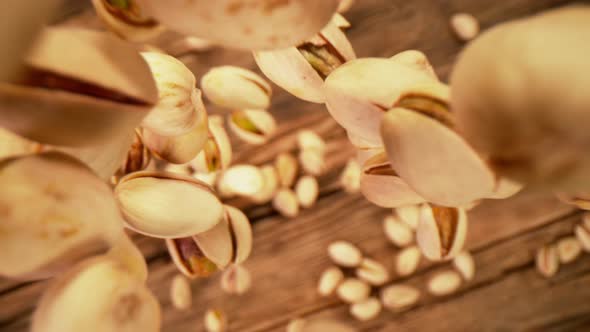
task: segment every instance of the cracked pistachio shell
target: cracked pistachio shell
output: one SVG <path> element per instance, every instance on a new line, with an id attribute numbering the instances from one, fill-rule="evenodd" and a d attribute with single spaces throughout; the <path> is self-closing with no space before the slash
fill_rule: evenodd
<path id="1" fill-rule="evenodd" d="M 222 190 L 231 195 L 252 196 L 259 192 L 263 186 L 264 182 L 264 178 L 259 168 L 255 166 L 242 164 L 243 165 L 235 165 L 229 168 L 224 172 L 222 174 L 218 186 L 223 188 Z"/>
<path id="2" fill-rule="evenodd" d="M 112 1 L 113 0 L 92 0 L 95 11 L 98 16 L 108 29 L 123 39 L 135 42 L 139 42 L 154 38 L 164 31 L 164 27 L 154 20 L 149 17 L 144 16 L 140 8 L 135 0 Z M 117 2 L 125 4 L 125 6 L 116 6 Z"/>
<path id="3" fill-rule="evenodd" d="M 232 236 L 229 224 L 229 220 L 227 217 L 227 211 L 223 220 L 218 223 L 215 227 L 205 232 L 193 236 L 193 240 L 194 240 L 199 249 L 208 260 L 215 264 L 218 270 L 223 270 L 230 264 L 234 255 L 234 247 L 232 241 Z"/>
<path id="4" fill-rule="evenodd" d="M 197 96 L 193 101 L 196 106 L 194 111 L 195 117 L 192 128 L 186 133 L 176 136 L 169 136 L 161 135 L 147 128 L 143 128 L 142 135 L 144 144 L 148 147 L 153 154 L 159 158 L 172 163 L 181 164 L 186 163 L 194 159 L 203 148 L 208 139 L 208 125 L 207 114 L 201 99 L 199 90 L 194 90 Z"/>
<path id="5" fill-rule="evenodd" d="M 0 125 L 22 136 L 42 143 L 77 147 L 98 144 L 122 133 L 133 131 L 147 114 L 157 99 L 157 90 L 149 68 L 134 47 L 106 33 L 72 28 L 46 28 L 40 36 L 24 60 L 24 71 L 16 83 L 0 83 L 0 107 L 2 111 L 0 118 Z"/>
<path id="6" fill-rule="evenodd" d="M 499 174 L 537 188 L 567 191 L 586 190 L 590 183 L 590 159 L 587 152 L 590 146 L 590 111 L 590 95 L 586 92 L 590 81 L 590 62 L 586 61 L 590 50 L 590 45 L 587 41 L 590 33 L 590 6 L 570 6 L 560 9 L 548 11 L 538 15 L 500 25 L 484 33 L 471 43 L 460 56 L 451 76 L 452 94 L 452 106 L 456 116 L 457 127 L 469 143 L 482 153 L 489 156 L 492 164 Z M 501 62 L 494 54 L 501 54 Z"/>
<path id="7" fill-rule="evenodd" d="M 142 0 L 141 2 L 152 16 L 171 29 L 181 33 L 207 39 L 217 44 L 227 47 L 245 49 L 277 49 L 292 46 L 316 33 L 325 26 L 336 11 L 338 4 L 338 0 L 329 0 L 319 1 L 315 0 L 275 1 L 258 1 L 254 2 L 227 0 L 208 1 L 204 0 L 193 1 L 171 0 L 164 2 L 157 0 Z"/>
<path id="8" fill-rule="evenodd" d="M 41 151 L 41 145 L 32 141 L 17 135 L 6 129 L 0 128 L 0 158 L 16 157 L 16 156 L 32 154 Z"/>
<path id="9" fill-rule="evenodd" d="M 412 188 L 429 202 L 445 206 L 461 206 L 492 195 L 497 185 L 496 176 L 486 162 L 452 127 L 452 118 L 445 103 L 448 97 L 448 89 L 443 84 L 436 83 L 412 88 L 413 93 L 400 99 L 400 103 L 407 108 L 397 107 L 390 110 L 383 117 L 381 131 L 386 152 L 395 170 Z"/>
<path id="10" fill-rule="evenodd" d="M 89 259 L 77 265 L 65 274 L 54 280 L 41 298 L 33 316 L 31 332 L 74 332 L 79 331 L 98 332 L 109 331 L 132 332 L 138 331 L 155 332 L 160 331 L 161 319 L 161 311 L 157 300 L 143 282 L 138 282 L 135 276 L 123 265 L 107 257 L 103 256 Z"/>
<path id="11" fill-rule="evenodd" d="M 232 149 L 230 141 L 226 131 L 223 126 L 223 122 L 217 121 L 215 117 L 209 117 L 208 126 L 209 131 L 207 140 L 204 145 L 202 150 L 190 164 L 195 170 L 202 172 L 213 172 L 227 169 L 231 163 L 232 155 Z"/>
<path id="12" fill-rule="evenodd" d="M 422 72 L 428 75 L 433 79 L 438 80 L 438 78 L 433 68 L 425 54 L 419 51 L 415 50 L 406 50 L 395 55 L 390 58 L 390 60 L 397 62 L 400 64 L 404 65 Z"/>
<path id="13" fill-rule="evenodd" d="M 116 261 L 123 265 L 132 274 L 137 277 L 137 279 L 144 283 L 147 281 L 148 273 L 148 269 L 146 261 L 141 251 L 129 237 L 127 234 L 124 234 L 116 240 L 106 255 L 114 261 Z"/>
<path id="14" fill-rule="evenodd" d="M 458 254 L 463 248 L 465 241 L 467 230 L 467 216 L 463 208 L 452 208 L 423 204 L 420 213 L 420 218 L 416 234 L 417 243 L 425 257 L 431 260 L 442 260 L 452 258 Z"/>
<path id="15" fill-rule="evenodd" d="M 325 99 L 322 87 L 325 78 L 311 65 L 298 48 L 292 47 L 278 50 L 254 52 L 254 58 L 261 71 L 273 82 L 298 98 L 307 101 L 318 103 L 323 103 Z M 326 27 L 313 38 L 303 43 L 302 45 L 314 45 L 320 47 L 327 44 L 326 49 L 337 58 L 339 62 L 345 62 L 357 58 L 351 45 L 346 36 L 333 20 Z M 319 41 L 320 45 L 316 45 Z"/>
<path id="16" fill-rule="evenodd" d="M 256 203 L 261 204 L 266 203 L 272 200 L 279 186 L 279 182 L 277 173 L 274 166 L 272 164 L 268 164 L 261 167 L 260 168 L 264 180 L 262 188 L 255 194 L 249 197 Z"/>
<path id="17" fill-rule="evenodd" d="M 192 279 L 199 277 L 209 277 L 220 269 L 216 263 L 211 260 L 201 249 L 193 237 L 183 237 L 185 238 L 166 239 L 165 243 L 170 256 L 173 262 L 179 271 L 186 276 Z M 224 230 L 227 224 L 225 219 L 215 226 L 212 230 L 208 231 L 217 239 L 219 239 L 218 235 L 225 235 Z M 227 257 L 227 241 L 223 240 L 217 248 L 209 249 L 215 254 L 214 259 L 219 259 L 225 250 Z"/>
<path id="18" fill-rule="evenodd" d="M 59 0 L 51 0 L 39 2 L 33 2 L 17 0 L 6 0 L 2 2 L 2 8 L 0 11 L 11 15 L 3 15 L 0 24 L 0 41 L 4 45 L 11 45 L 5 48 L 0 56 L 0 81 L 3 82 L 9 81 L 16 77 L 20 67 L 22 57 L 27 51 L 46 22 L 51 18 L 61 1 Z"/>
<path id="19" fill-rule="evenodd" d="M 142 127 L 147 129 L 156 134 L 164 136 L 177 136 L 189 133 L 197 121 L 202 118 L 202 113 L 207 113 L 201 99 L 201 93 L 196 87 L 196 79 L 194 75 L 182 62 L 171 56 L 165 54 L 152 52 L 142 52 L 141 55 L 145 60 L 149 66 L 157 86 L 159 96 L 157 103 L 149 114 L 143 119 Z"/>
<path id="20" fill-rule="evenodd" d="M 189 176 L 164 172 L 141 171 L 130 174 L 122 178 L 115 188 L 115 196 L 129 228 L 146 235 L 159 238 L 171 238 L 191 236 L 212 229 L 223 217 L 223 206 L 209 186 Z"/>
<path id="21" fill-rule="evenodd" d="M 250 271 L 242 265 L 233 265 L 224 271 L 224 272 L 220 280 L 220 284 L 222 289 L 225 293 L 232 294 L 241 295 L 247 292 L 251 288 L 252 284 L 252 277 Z"/>
<path id="22" fill-rule="evenodd" d="M 360 189 L 362 194 L 371 202 L 379 206 L 389 208 L 425 202 L 423 198 L 413 190 L 408 185 L 391 167 L 391 165 L 384 153 L 380 153 L 366 161 L 361 172 L 360 183 Z"/>
<path id="23" fill-rule="evenodd" d="M 372 146 L 382 146 L 382 141 L 379 131 L 382 117 L 386 110 L 394 106 L 402 95 L 416 85 L 428 84 L 434 81 L 432 77 L 418 70 L 385 58 L 363 58 L 348 62 L 334 70 L 326 79 L 324 86 L 327 107 L 332 117 L 352 135 L 362 139 Z"/>
<path id="24" fill-rule="evenodd" d="M 151 160 L 151 154 L 148 148 L 144 145 L 140 134 L 138 130 L 136 130 L 133 142 L 127 153 L 127 155 L 119 171 L 122 175 L 126 175 L 130 173 L 140 171 L 146 169 Z"/>
<path id="25" fill-rule="evenodd" d="M 109 247 L 123 232 L 121 218 L 110 188 L 84 165 L 70 156 L 55 151 L 3 160 L 0 164 L 0 213 L 2 221 L 0 236 L 0 275 L 11 278 L 22 279 L 36 279 L 49 277 L 61 271 L 69 265 L 95 252 L 100 248 Z"/>
<path id="26" fill-rule="evenodd" d="M 205 95 L 210 101 L 218 106 L 233 109 L 267 109 L 270 104 L 270 100 L 272 93 L 271 86 L 261 77 L 252 71 L 233 66 L 221 66 L 210 69 L 201 79 L 201 87 Z"/>
<path id="27" fill-rule="evenodd" d="M 226 217 L 229 222 L 230 229 L 232 233 L 232 237 L 235 241 L 234 254 L 232 262 L 235 264 L 243 263 L 249 256 L 252 250 L 253 238 L 251 226 L 250 222 L 246 215 L 240 210 L 234 207 L 225 204 L 225 209 Z"/>
<path id="28" fill-rule="evenodd" d="M 276 122 L 272 114 L 264 110 L 258 110 L 246 109 L 232 112 L 228 118 L 229 128 L 238 138 L 247 143 L 258 145 L 266 143 L 276 130 Z"/>

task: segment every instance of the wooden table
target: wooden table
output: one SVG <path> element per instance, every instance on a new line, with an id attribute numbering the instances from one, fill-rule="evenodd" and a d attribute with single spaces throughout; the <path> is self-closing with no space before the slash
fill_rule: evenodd
<path id="1" fill-rule="evenodd" d="M 358 323 L 348 315 L 348 306 L 333 297 L 322 298 L 315 292 L 319 274 L 330 265 L 325 249 L 333 240 L 346 240 L 357 244 L 365 254 L 383 263 L 392 271 L 397 249 L 387 241 L 382 231 L 382 219 L 389 211 L 369 204 L 360 194 L 346 194 L 339 188 L 338 178 L 346 160 L 354 154 L 342 129 L 330 118 L 324 106 L 298 101 L 275 86 L 272 110 L 280 125 L 277 134 L 269 144 L 259 147 L 245 146 L 234 139 L 235 163 L 269 163 L 280 151 L 295 151 L 295 132 L 304 127 L 317 131 L 328 143 L 328 171 L 320 178 L 321 194 L 318 204 L 290 221 L 280 216 L 268 205 L 255 206 L 245 201 L 231 201 L 246 211 L 254 225 L 254 252 L 245 265 L 252 273 L 255 281 L 251 290 L 243 296 L 224 295 L 219 286 L 219 276 L 193 282 L 193 305 L 191 310 L 183 312 L 172 309 L 168 294 L 171 279 L 177 273 L 169 258 L 162 241 L 134 235 L 150 266 L 149 286 L 159 298 L 163 309 L 163 332 L 204 331 L 202 315 L 208 307 L 221 308 L 229 317 L 231 331 L 285 331 L 286 324 L 293 318 L 333 318 L 344 321 L 364 331 L 590 331 L 590 255 L 584 255 L 575 262 L 561 267 L 559 273 L 551 279 L 542 278 L 534 268 L 534 252 L 541 245 L 572 234 L 573 228 L 580 219 L 580 213 L 550 197 L 540 197 L 525 192 L 505 201 L 488 201 L 471 211 L 467 246 L 474 256 L 476 267 L 475 279 L 463 284 L 458 293 L 445 297 L 432 297 L 425 292 L 425 282 L 435 273 L 451 268 L 449 264 L 433 264 L 422 261 L 417 273 L 404 279 L 394 275 L 392 283 L 403 283 L 415 286 L 422 290 L 421 300 L 412 309 L 399 313 L 384 311 L 374 321 Z M 427 54 L 440 77 L 445 81 L 461 45 L 447 28 L 450 15 L 456 12 L 469 12 L 476 16 L 484 29 L 501 22 L 571 3 L 564 0 L 419 0 L 409 1 L 387 0 L 359 0 L 347 15 L 352 24 L 348 34 L 359 57 L 375 56 L 387 57 L 406 49 L 418 49 Z M 0 278 L 0 331 L 27 331 L 36 302 L 47 285 L 46 281 L 21 283 Z M 200 77 L 211 65 L 232 64 L 255 69 L 250 53 L 215 49 L 202 53 L 182 56 L 182 60 Z M 77 13 L 67 23 L 95 27 L 101 26 L 83 2 L 71 0 L 67 11 Z M 164 49 L 171 43 L 169 34 L 157 41 Z"/>

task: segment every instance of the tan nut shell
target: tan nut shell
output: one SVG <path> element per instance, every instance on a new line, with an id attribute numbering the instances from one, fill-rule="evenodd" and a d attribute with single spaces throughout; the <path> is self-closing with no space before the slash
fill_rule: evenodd
<path id="1" fill-rule="evenodd" d="M 433 213 L 433 207 L 428 204 L 423 204 L 420 213 L 420 219 L 416 233 L 416 240 L 421 250 L 425 257 L 431 260 L 440 260 L 454 257 L 462 251 L 464 245 L 467 232 L 467 216 L 464 208 L 453 208 L 456 214 L 455 227 L 451 229 L 447 220 L 438 220 L 437 218 L 444 218 L 448 217 L 447 215 L 437 216 Z M 441 238 L 448 236 L 449 248 L 443 248 L 443 239 Z M 440 209 L 448 209 L 450 208 L 438 207 Z"/>
<path id="2" fill-rule="evenodd" d="M 295 96 L 301 99 L 312 102 L 323 103 L 325 99 L 322 89 L 323 79 L 305 58 L 296 47 L 285 48 L 285 49 L 269 51 L 254 52 L 254 58 L 261 71 L 272 81 Z M 346 36 L 332 20 L 315 38 L 319 37 L 321 41 L 329 43 L 342 57 L 346 62 L 356 58 L 354 51 Z"/>
<path id="3" fill-rule="evenodd" d="M 91 0 L 97 15 L 105 24 L 108 28 L 123 39 L 135 42 L 141 42 L 156 37 L 164 31 L 164 27 L 154 22 L 151 24 L 133 24 L 118 17 L 110 12 L 105 5 L 105 0 Z"/>
<path id="4" fill-rule="evenodd" d="M 390 58 L 390 60 L 394 61 L 407 66 L 418 70 L 432 77 L 433 79 L 438 80 L 438 78 L 433 68 L 425 54 L 419 51 L 415 50 L 406 50 L 395 55 Z"/>
<path id="5" fill-rule="evenodd" d="M 225 204 L 226 217 L 229 221 L 230 229 L 235 240 L 234 256 L 233 263 L 238 264 L 243 263 L 249 256 L 252 250 L 253 240 L 253 236 L 250 222 L 245 214 L 240 210 L 234 207 Z"/>
<path id="6" fill-rule="evenodd" d="M 383 207 L 389 207 L 389 208 L 425 202 L 424 198 L 417 194 L 402 178 L 401 179 L 391 167 L 389 161 L 384 153 L 380 153 L 367 160 L 363 166 L 360 179 L 360 188 L 362 193 L 368 200 L 377 205 Z M 387 168 L 386 172 L 373 173 L 376 168 Z"/>
<path id="7" fill-rule="evenodd" d="M 191 236 L 209 230 L 223 219 L 223 206 L 210 187 L 192 177 L 173 173 L 142 171 L 127 175 L 121 179 L 115 188 L 115 196 L 118 202 L 128 227 L 140 233 L 154 237 L 163 238 L 174 238 Z"/>
<path id="8" fill-rule="evenodd" d="M 237 125 L 233 119 L 233 113 L 229 116 L 227 121 L 230 129 L 236 136 L 246 143 L 258 145 L 263 144 L 275 133 L 277 125 L 274 118 L 270 112 L 263 110 L 244 109 L 233 112 L 239 112 L 249 120 L 256 128 L 256 132 L 249 131 Z"/>
<path id="9" fill-rule="evenodd" d="M 2 219 L 0 238 L 0 275 L 11 278 L 30 279 L 49 277 L 103 247 L 110 245 L 123 234 L 121 218 L 110 188 L 86 167 L 78 161 L 61 153 L 50 152 L 4 160 L 0 164 L 0 212 Z"/>
<path id="10" fill-rule="evenodd" d="M 221 66 L 210 69 L 201 79 L 201 87 L 206 97 L 213 103 L 221 107 L 233 109 L 267 109 L 270 104 L 270 98 L 272 94 L 271 86 L 261 77 L 252 71 L 233 66 Z"/>
<path id="11" fill-rule="evenodd" d="M 157 99 L 157 90 L 148 67 L 134 47 L 108 34 L 95 31 L 65 28 L 46 28 L 24 61 L 29 67 L 100 87 L 110 92 L 115 92 L 136 102 L 125 103 L 68 91 L 5 83 L 0 83 L 0 106 L 2 110 L 0 125 L 22 136 L 44 143 L 59 145 L 81 146 L 99 143 L 123 132 L 130 132 L 140 123 Z"/>
<path id="12" fill-rule="evenodd" d="M 226 214 L 226 217 L 216 225 L 216 226 L 209 230 L 193 236 L 193 238 L 198 247 L 205 257 L 215 264 L 220 271 L 230 264 L 234 251 L 230 230 L 229 221 Z"/>
<path id="13" fill-rule="evenodd" d="M 556 190 L 586 190 L 590 183 L 590 160 L 587 153 L 590 143 L 590 111 L 590 94 L 586 93 L 590 80 L 590 62 L 586 61 L 590 50 L 590 45 L 587 41 L 590 33 L 590 9 L 587 5 L 569 7 L 545 12 L 539 15 L 501 25 L 487 31 L 469 45 L 461 55 L 451 75 L 453 109 L 456 114 L 457 126 L 469 142 L 479 151 L 490 156 L 500 174 L 517 180 L 523 183 Z M 498 53 L 503 60 L 498 61 Z"/>
<path id="14" fill-rule="evenodd" d="M 159 0 L 143 0 L 142 2 L 151 14 L 155 18 L 170 28 L 184 34 L 197 36 L 227 47 L 246 49 L 276 49 L 292 46 L 310 37 L 326 25 L 339 5 L 337 0 L 300 0 L 281 2 L 258 1 L 254 2 L 236 2 L 232 0 L 221 0 L 213 1 L 201 0 L 197 1 L 171 0 L 163 2 Z"/>
<path id="15" fill-rule="evenodd" d="M 157 300 L 144 283 L 140 282 L 122 265 L 104 256 L 90 259 L 81 263 L 68 272 L 52 282 L 40 301 L 34 314 L 31 332 L 73 332 L 77 331 L 100 332 L 108 331 L 131 332 L 141 331 L 150 332 L 156 332 L 160 330 L 161 320 L 161 312 Z"/>
<path id="16" fill-rule="evenodd" d="M 220 123 L 216 121 L 214 116 L 210 116 L 208 122 L 208 128 L 209 132 L 208 136 L 208 140 L 212 140 L 215 145 L 218 152 L 218 155 L 212 157 L 219 160 L 220 168 L 219 170 L 224 170 L 228 168 L 232 159 L 232 149 L 230 140 L 222 122 Z M 206 149 L 203 149 L 189 164 L 196 170 L 202 172 L 209 172 L 210 170 L 207 160 L 213 156 L 206 157 Z"/>

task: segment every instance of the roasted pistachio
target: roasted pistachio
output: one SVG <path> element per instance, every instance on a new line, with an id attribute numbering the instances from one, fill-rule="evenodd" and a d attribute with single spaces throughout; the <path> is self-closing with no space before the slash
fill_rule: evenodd
<path id="1" fill-rule="evenodd" d="M 431 260 L 440 260 L 455 257 L 463 248 L 467 230 L 467 216 L 464 209 L 444 207 L 434 205 L 424 204 L 421 208 L 420 219 L 417 231 L 417 242 L 425 257 Z"/>
<path id="2" fill-rule="evenodd" d="M 269 79 L 295 96 L 301 99 L 312 102 L 323 103 L 325 99 L 322 87 L 324 79 L 336 68 L 348 61 L 357 58 L 350 43 L 335 21 L 331 20 L 317 35 L 298 46 L 278 50 L 254 52 L 254 58 L 260 69 Z"/>
<path id="3" fill-rule="evenodd" d="M 233 109 L 267 109 L 270 104 L 270 100 L 272 93 L 270 85 L 262 78 L 254 72 L 239 67 L 229 66 L 213 67 L 202 77 L 201 86 L 206 97 L 213 103 L 221 107 Z"/>
<path id="4" fill-rule="evenodd" d="M 369 297 L 371 288 L 368 283 L 365 282 L 358 279 L 348 278 L 343 281 L 338 287 L 336 291 L 339 298 L 343 301 L 347 303 L 356 303 L 361 302 L 365 300 Z"/>
<path id="5" fill-rule="evenodd" d="M 131 133 L 148 113 L 151 107 L 157 100 L 157 90 L 149 68 L 134 47 L 105 33 L 87 30 L 64 28 L 46 28 L 24 60 L 24 71 L 16 83 L 0 83 L 0 106 L 2 110 L 0 125 L 24 137 L 43 143 L 76 147 L 100 144 L 124 133 Z"/>
<path id="6" fill-rule="evenodd" d="M 298 171 L 298 165 L 297 160 L 292 154 L 285 152 L 281 152 L 275 159 L 275 167 L 277 174 L 280 186 L 287 188 L 291 187 L 295 181 Z"/>
<path id="7" fill-rule="evenodd" d="M 360 279 L 374 286 L 381 286 L 389 280 L 389 274 L 385 266 L 377 261 L 366 257 L 362 259 L 360 265 L 356 269 L 356 276 Z"/>
<path id="8" fill-rule="evenodd" d="M 393 170 L 389 161 L 384 153 L 379 153 L 368 160 L 364 164 L 360 179 L 360 189 L 363 194 L 368 200 L 377 205 L 384 207 L 397 207 L 412 204 L 417 204 L 426 201 L 418 194 Z"/>
<path id="9" fill-rule="evenodd" d="M 259 192 L 262 188 L 264 184 L 264 178 L 261 171 L 258 167 L 251 165 L 240 164 L 232 166 L 222 173 L 218 185 L 221 188 L 229 194 L 239 195 L 249 197 Z"/>
<path id="10" fill-rule="evenodd" d="M 300 151 L 301 150 L 314 149 L 322 152 L 322 155 L 326 149 L 326 144 L 323 138 L 313 131 L 308 129 L 303 129 L 297 132 L 297 143 Z"/>
<path id="11" fill-rule="evenodd" d="M 578 258 L 582 251 L 582 247 L 580 242 L 577 237 L 573 236 L 569 236 L 558 240 L 556 246 L 560 264 L 566 264 L 570 263 L 574 261 Z"/>
<path id="12" fill-rule="evenodd" d="M 151 154 L 148 148 L 143 144 L 142 139 L 138 130 L 136 130 L 133 142 L 127 154 L 127 156 L 120 169 L 119 170 L 120 175 L 126 175 L 130 173 L 140 171 L 146 169 L 151 160 Z"/>
<path id="13" fill-rule="evenodd" d="M 301 207 L 308 208 L 312 206 L 316 203 L 319 193 L 319 186 L 317 181 L 315 177 L 311 176 L 302 176 L 297 182 L 295 186 L 295 192 L 298 200 Z"/>
<path id="14" fill-rule="evenodd" d="M 428 290 L 432 295 L 437 296 L 445 296 L 453 293 L 460 288 L 461 284 L 461 278 L 459 274 L 454 271 L 450 270 L 448 271 L 440 272 L 431 278 L 428 282 Z"/>
<path id="15" fill-rule="evenodd" d="M 221 287 L 223 291 L 229 294 L 235 294 L 240 295 L 246 293 L 250 288 L 252 284 L 252 278 L 250 273 L 248 269 L 241 265 L 233 265 L 225 270 L 222 276 L 221 281 Z"/>
<path id="16" fill-rule="evenodd" d="M 464 251 L 459 254 L 453 259 L 453 265 L 466 281 L 473 279 L 475 272 L 475 264 L 472 255 L 468 251 Z"/>
<path id="17" fill-rule="evenodd" d="M 408 226 L 404 222 L 400 221 L 398 217 L 391 215 L 385 217 L 383 224 L 383 228 L 386 236 L 389 240 L 391 242 L 399 248 L 403 248 L 409 246 L 414 240 L 414 233 L 412 229 Z"/>
<path id="18" fill-rule="evenodd" d="M 189 176 L 178 174 L 162 172 L 141 171 L 141 172 L 132 173 L 122 178 L 115 188 L 115 196 L 118 202 L 128 227 L 140 233 L 154 237 L 167 238 L 190 236 L 206 231 L 212 228 L 223 219 L 223 206 L 210 187 L 203 183 Z"/>
<path id="19" fill-rule="evenodd" d="M 403 276 L 408 276 L 414 273 L 417 269 L 422 255 L 419 248 L 415 245 L 402 249 L 398 254 L 396 260 L 396 268 L 398 275 Z"/>
<path id="20" fill-rule="evenodd" d="M 381 311 L 382 307 L 381 303 L 378 299 L 374 297 L 370 297 L 364 301 L 352 304 L 349 311 L 351 315 L 360 321 L 366 321 L 374 319 L 378 316 Z"/>
<path id="21" fill-rule="evenodd" d="M 361 168 L 358 162 L 354 158 L 348 160 L 340 176 L 340 184 L 345 191 L 349 193 L 357 193 L 360 189 Z"/>
<path id="22" fill-rule="evenodd" d="M 35 279 L 49 277 L 100 249 L 113 245 L 123 234 L 122 222 L 110 188 L 89 169 L 78 161 L 64 154 L 55 152 L 48 152 L 39 154 L 5 159 L 0 163 L 0 213 L 2 217 L 2 232 L 0 232 L 0 275 L 11 278 L 24 279 Z"/>
<path id="23" fill-rule="evenodd" d="M 469 41 L 475 38 L 478 34 L 480 30 L 479 23 L 477 19 L 473 15 L 466 13 L 456 13 L 451 17 L 450 22 L 451 27 L 456 36 L 462 41 Z"/>
<path id="24" fill-rule="evenodd" d="M 205 328 L 207 332 L 222 332 L 226 331 L 228 323 L 226 315 L 222 311 L 218 309 L 208 309 L 205 313 L 204 322 Z"/>
<path id="25" fill-rule="evenodd" d="M 590 159 L 587 153 L 590 143 L 590 131 L 587 126 L 590 121 L 590 114 L 587 110 L 590 104 L 590 95 L 581 93 L 588 86 L 590 65 L 585 56 L 590 52 L 590 44 L 585 42 L 590 29 L 590 8 L 586 6 L 568 6 L 516 21 L 507 23 L 487 31 L 469 45 L 461 55 L 451 75 L 452 89 L 452 102 L 458 129 L 470 144 L 483 154 L 489 156 L 491 162 L 499 174 L 539 189 L 572 192 L 579 190 L 587 190 L 590 183 Z M 502 54 L 500 61 L 493 54 Z"/>
<path id="26" fill-rule="evenodd" d="M 245 110 L 239 110 L 232 112 L 228 120 L 230 130 L 242 140 L 250 144 L 264 144 L 274 133 L 276 129 L 276 123 L 273 117 L 269 112 L 262 110 L 257 110 L 247 109 Z"/>
<path id="27" fill-rule="evenodd" d="M 360 250 L 350 242 L 342 241 L 337 241 L 330 244 L 328 248 L 328 254 L 329 256 L 335 264 L 345 267 L 355 267 L 361 264 L 362 258 L 362 254 Z"/>
<path id="28" fill-rule="evenodd" d="M 123 234 L 119 238 L 115 240 L 108 252 L 105 254 L 111 259 L 119 263 L 123 266 L 140 281 L 146 283 L 148 276 L 148 269 L 147 264 L 142 252 L 130 238 L 127 234 Z"/>
<path id="29" fill-rule="evenodd" d="M 322 174 L 326 168 L 326 164 L 324 152 L 322 150 L 309 148 L 299 151 L 299 160 L 303 170 L 307 173 L 314 176 L 318 176 Z"/>
<path id="30" fill-rule="evenodd" d="M 385 287 L 381 291 L 380 296 L 384 306 L 389 309 L 396 312 L 401 311 L 410 307 L 416 304 L 420 297 L 420 291 L 417 289 L 411 286 L 400 284 L 396 284 Z"/>
<path id="31" fill-rule="evenodd" d="M 223 126 L 223 119 L 220 124 L 216 117 L 209 117 L 208 126 L 209 131 L 207 140 L 204 145 L 202 151 L 198 154 L 196 158 L 192 160 L 190 164 L 195 170 L 203 172 L 213 172 L 227 169 L 231 163 L 232 155 L 232 149 L 229 138 Z"/>
<path id="32" fill-rule="evenodd" d="M 536 254 L 535 261 L 537 269 L 541 275 L 547 278 L 554 276 L 558 271 L 560 262 L 557 250 L 555 245 L 544 245 L 543 247 L 539 248 Z"/>
<path id="33" fill-rule="evenodd" d="M 296 217 L 299 213 L 299 202 L 295 193 L 291 189 L 287 188 L 280 188 L 276 193 L 272 201 L 272 205 L 274 209 L 278 211 L 282 215 L 288 218 L 292 218 Z"/>
<path id="34" fill-rule="evenodd" d="M 144 41 L 148 39 L 153 38 L 160 34 L 164 29 L 161 25 L 150 17 L 146 17 L 139 5 L 139 1 L 135 0 L 92 0 L 94 8 L 98 16 L 105 24 L 109 29 L 122 38 L 128 40 L 136 42 Z"/>
<path id="35" fill-rule="evenodd" d="M 344 276 L 343 272 L 337 266 L 333 266 L 323 271 L 320 277 L 317 288 L 318 292 L 321 296 L 328 296 L 334 293 L 334 292 L 338 287 L 343 280 Z"/>
<path id="36" fill-rule="evenodd" d="M 415 204 L 413 205 L 406 205 L 395 208 L 392 212 L 399 220 L 409 226 L 412 230 L 416 230 L 419 222 L 420 214 L 420 205 Z"/>
<path id="37" fill-rule="evenodd" d="M 262 188 L 255 194 L 249 197 L 256 203 L 261 204 L 271 201 L 279 187 L 278 176 L 274 166 L 275 165 L 269 164 L 261 166 L 260 170 L 264 179 Z"/>
<path id="38" fill-rule="evenodd" d="M 135 276 L 119 263 L 105 256 L 90 259 L 75 266 L 69 271 L 52 282 L 42 297 L 33 315 L 31 332 L 65 332 L 82 331 L 97 332 L 110 331 L 133 332 L 137 331 L 156 332 L 160 330 L 161 322 L 161 313 L 158 301 L 143 282 L 138 282 Z M 81 305 L 81 297 L 87 305 Z"/>

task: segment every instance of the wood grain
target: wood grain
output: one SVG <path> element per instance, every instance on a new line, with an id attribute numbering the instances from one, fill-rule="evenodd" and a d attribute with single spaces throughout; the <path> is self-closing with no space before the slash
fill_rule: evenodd
<path id="1" fill-rule="evenodd" d="M 163 309 L 163 332 L 203 331 L 202 316 L 207 307 L 220 307 L 229 315 L 231 331 L 283 331 L 289 320 L 296 317 L 328 317 L 343 320 L 363 331 L 560 331 L 580 331 L 590 329 L 590 289 L 586 286 L 590 279 L 587 256 L 564 268 L 551 280 L 542 279 L 534 270 L 532 257 L 536 247 L 570 233 L 580 216 L 571 209 L 552 198 L 523 193 L 504 201 L 487 201 L 470 212 L 468 248 L 473 252 L 477 267 L 476 278 L 463 286 L 457 294 L 444 298 L 433 298 L 424 294 L 416 308 L 399 314 L 383 312 L 376 321 L 365 323 L 354 322 L 347 314 L 348 307 L 334 298 L 320 298 L 315 291 L 318 275 L 330 264 L 324 250 L 331 241 L 345 239 L 358 245 L 365 254 L 385 264 L 392 272 L 397 249 L 386 241 L 380 223 L 389 211 L 375 207 L 358 195 L 348 195 L 338 189 L 338 176 L 344 164 L 354 153 L 342 129 L 331 119 L 323 106 L 299 101 L 274 86 L 272 111 L 280 125 L 276 136 L 269 144 L 259 147 L 248 146 L 233 139 L 235 152 L 234 163 L 270 163 L 279 151 L 295 151 L 295 132 L 302 128 L 312 128 L 328 141 L 328 171 L 320 177 L 321 195 L 317 205 L 290 221 L 278 216 L 268 204 L 256 206 L 244 199 L 233 199 L 230 203 L 244 209 L 254 223 L 254 252 L 246 264 L 254 276 L 255 284 L 247 294 L 238 297 L 223 294 L 219 287 L 219 276 L 193 282 L 194 309 L 182 313 L 173 309 L 168 298 L 169 283 L 176 272 L 167 255 L 162 241 L 134 235 L 134 239 L 146 256 L 150 269 L 149 286 L 159 298 Z M 445 81 L 462 44 L 453 37 L 448 27 L 448 16 L 457 11 L 468 11 L 479 18 L 482 28 L 572 2 L 563 0 L 520 0 L 504 1 L 482 0 L 417 0 L 413 1 L 359 0 L 347 16 L 353 25 L 348 34 L 359 56 L 389 56 L 406 49 L 419 49 L 428 55 L 439 76 Z M 48 282 L 21 283 L 0 278 L 0 331 L 27 331 L 35 304 Z M 225 64 L 256 68 L 248 52 L 213 49 L 203 53 L 183 55 L 182 59 L 200 78 L 210 66 Z M 408 283 L 424 289 L 424 283 L 434 273 L 449 268 L 448 264 L 433 264 L 423 261 L 417 273 L 409 278 L 394 277 L 392 281 Z M 68 20 L 67 24 L 97 28 L 101 26 L 94 15 L 87 10 Z M 170 33 L 154 42 L 166 50 L 177 36 Z M 211 113 L 225 112 L 208 104 Z"/>

